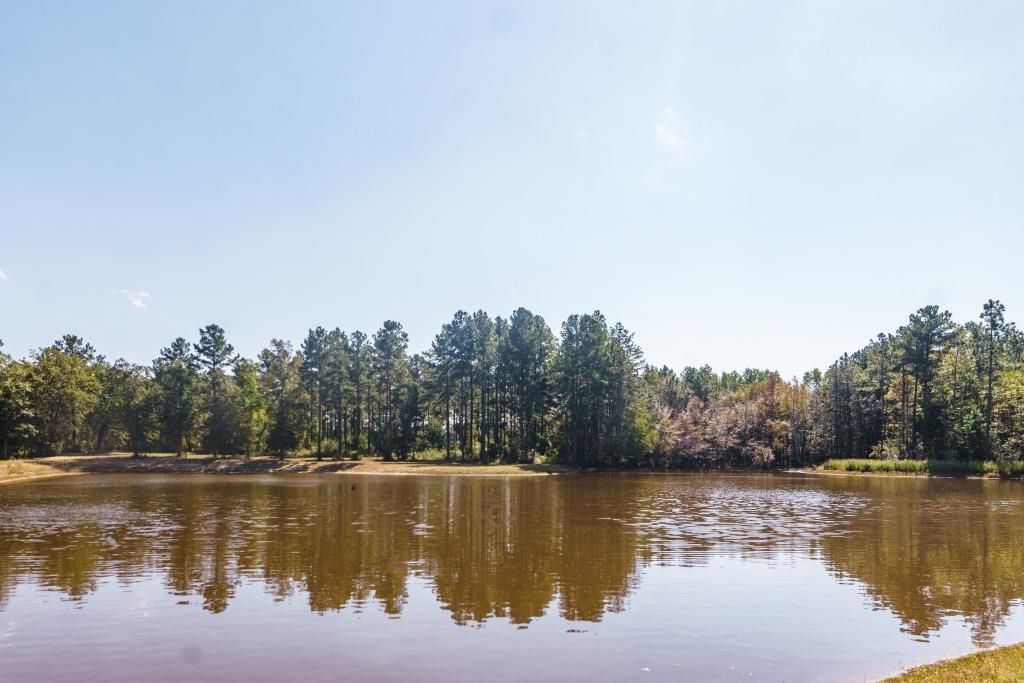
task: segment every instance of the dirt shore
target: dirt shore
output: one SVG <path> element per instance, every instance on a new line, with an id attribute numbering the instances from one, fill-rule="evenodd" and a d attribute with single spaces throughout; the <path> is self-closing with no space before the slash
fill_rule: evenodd
<path id="1" fill-rule="evenodd" d="M 493 464 L 455 463 L 439 461 L 384 461 L 378 458 L 369 458 L 358 461 L 316 460 L 312 458 L 291 458 L 282 460 L 268 457 L 241 458 L 194 455 L 180 458 L 174 455 L 150 455 L 135 458 L 125 452 L 95 455 L 70 455 L 11 461 L 0 463 L 0 483 L 31 480 L 46 477 L 85 473 L 263 474 L 270 473 L 293 474 L 316 474 L 343 473 L 378 475 L 541 476 L 573 472 L 573 468 L 543 464 Z"/>
<path id="2" fill-rule="evenodd" d="M 0 462 L 0 485 L 7 483 L 18 482 L 66 475 L 70 473 L 49 465 L 29 460 L 11 460 Z"/>

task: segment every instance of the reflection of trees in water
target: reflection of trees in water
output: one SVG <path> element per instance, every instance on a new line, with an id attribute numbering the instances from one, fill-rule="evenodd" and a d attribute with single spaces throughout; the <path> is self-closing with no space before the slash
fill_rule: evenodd
<path id="1" fill-rule="evenodd" d="M 950 614 L 964 614 L 978 644 L 988 644 L 1014 602 L 1024 596 L 1024 556 L 1013 543 L 1024 528 L 1024 510 L 1019 485 L 1007 483 L 893 479 L 785 479 L 777 477 L 591 477 L 546 479 L 350 479 L 273 483 L 252 479 L 197 479 L 182 483 L 92 487 L 86 482 L 65 486 L 12 488 L 0 494 L 0 607 L 19 582 L 33 582 L 79 600 L 94 591 L 103 577 L 127 583 L 145 574 L 159 573 L 173 595 L 200 597 L 205 610 L 226 610 L 242 581 L 259 581 L 276 600 L 302 594 L 315 612 L 360 608 L 373 601 L 389 614 L 400 614 L 406 601 L 410 574 L 424 578 L 457 623 L 469 623 L 499 617 L 524 625 L 557 604 L 558 613 L 568 620 L 599 620 L 606 611 L 620 611 L 646 563 L 700 566 L 716 554 L 767 557 L 790 551 L 819 554 L 838 577 L 856 579 L 874 601 L 897 614 L 909 632 L 923 637 L 939 629 Z"/>
<path id="2" fill-rule="evenodd" d="M 1024 556 L 1019 541 L 1024 528 L 1024 501 L 1019 483 L 1011 482 L 891 478 L 871 480 L 830 481 L 831 486 L 857 487 L 873 497 L 862 513 L 849 521 L 846 534 L 824 537 L 819 545 L 827 562 L 837 577 L 855 579 L 876 602 L 898 615 L 907 631 L 923 638 L 939 630 L 949 615 L 962 615 L 971 628 L 973 641 L 979 646 L 989 646 L 1014 604 L 1024 597 Z"/>
<path id="3" fill-rule="evenodd" d="M 492 616 L 508 617 L 513 623 L 526 623 L 543 614 L 557 595 L 560 613 L 567 619 L 599 620 L 605 611 L 621 609 L 623 599 L 636 582 L 638 544 L 636 531 L 610 519 L 614 511 L 622 512 L 622 495 L 608 495 L 607 487 L 592 483 L 532 480 L 486 483 L 464 481 L 442 489 L 440 504 L 430 505 L 427 520 L 430 530 L 424 537 L 424 574 L 433 581 L 439 599 L 457 622 L 481 621 Z"/>
<path id="4" fill-rule="evenodd" d="M 519 625 L 543 614 L 555 591 L 554 576 L 557 560 L 550 542 L 561 501 L 549 489 L 530 482 L 501 481 L 492 483 L 462 482 L 430 487 L 431 496 L 424 521 L 421 573 L 432 580 L 439 600 L 457 623 L 481 621 L 493 616 L 506 617 Z"/>
<path id="5" fill-rule="evenodd" d="M 217 613 L 227 608 L 240 582 L 257 579 L 278 599 L 304 593 L 312 610 L 323 612 L 376 601 L 387 614 L 399 614 L 407 597 L 407 578 L 413 573 L 431 582 L 439 600 L 459 624 L 501 616 L 522 624 L 542 614 L 557 596 L 561 613 L 568 618 L 598 620 L 606 609 L 618 609 L 637 576 L 637 533 L 610 517 L 622 508 L 622 490 L 611 496 L 604 485 L 569 486 L 543 480 L 426 480 L 401 478 L 387 481 L 345 480 L 324 484 L 270 485 L 256 481 L 197 481 L 182 485 L 119 486 L 116 491 L 75 489 L 80 513 L 102 497 L 118 503 L 41 525 L 25 519 L 0 530 L 0 600 L 19 582 L 33 582 L 80 599 L 96 589 L 99 577 L 115 576 L 127 583 L 151 569 L 160 570 L 172 595 L 201 597 L 204 608 Z M 16 508 L 28 509 L 39 503 L 29 496 L 13 502 L 8 519 L 20 520 Z"/>

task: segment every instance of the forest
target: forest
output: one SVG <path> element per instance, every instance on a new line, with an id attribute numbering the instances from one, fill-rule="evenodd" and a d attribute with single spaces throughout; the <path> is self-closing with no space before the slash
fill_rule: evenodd
<path id="1" fill-rule="evenodd" d="M 0 458 L 125 450 L 137 454 L 157 452 L 350 458 L 377 456 L 387 460 L 428 457 L 469 462 L 552 462 L 582 467 L 623 468 L 762 468 L 806 465 L 837 457 L 1009 461 L 1024 458 L 1024 334 L 1005 319 L 1005 306 L 989 299 L 977 319 L 961 324 L 936 306 L 922 307 L 894 332 L 879 334 L 860 350 L 842 355 L 830 367 L 787 379 L 770 370 L 716 372 L 707 365 L 676 370 L 648 365 L 631 332 L 597 312 L 569 316 L 556 335 L 543 318 L 521 307 L 507 318 L 458 311 L 422 353 L 409 353 L 407 336 L 400 323 L 388 320 L 373 334 L 315 327 L 298 346 L 276 338 L 253 359 L 239 356 L 218 324 L 205 326 L 194 340 L 174 339 L 149 365 L 109 360 L 79 336 L 68 335 L 18 361 L 0 352 Z"/>

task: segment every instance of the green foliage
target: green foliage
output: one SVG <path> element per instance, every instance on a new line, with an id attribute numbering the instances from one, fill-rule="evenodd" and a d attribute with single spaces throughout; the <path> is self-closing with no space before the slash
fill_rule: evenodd
<path id="1" fill-rule="evenodd" d="M 36 437 L 32 449 L 37 452 L 81 452 L 86 443 L 86 418 L 98 402 L 100 386 L 94 366 L 97 361 L 93 348 L 74 335 L 67 335 L 52 345 L 35 353 L 30 378 L 31 411 L 35 420 Z"/>
<path id="2" fill-rule="evenodd" d="M 543 318 L 519 307 L 512 315 L 506 333 L 502 335 L 499 356 L 500 377 L 505 389 L 505 405 L 508 411 L 507 450 L 503 455 L 506 459 L 521 462 L 531 462 L 536 454 L 548 452 L 552 446 L 547 434 L 548 417 L 552 403 L 553 389 L 550 368 L 556 345 L 553 334 Z"/>
<path id="3" fill-rule="evenodd" d="M 919 459 L 970 460 L 983 456 L 1014 460 L 1024 454 L 1019 438 L 1021 424 L 1017 411 L 1014 373 L 1021 371 L 1021 334 L 1003 320 L 1003 305 L 990 299 L 982 309 L 982 324 L 953 325 L 950 314 L 931 306 L 920 309 L 893 335 L 880 335 L 861 351 L 841 357 L 826 373 L 815 396 L 814 407 L 821 453 L 831 458 L 844 456 Z"/>
<path id="4" fill-rule="evenodd" d="M 995 379 L 995 386 L 993 394 L 994 411 L 992 417 L 992 449 L 994 454 L 1004 460 L 1020 458 L 1024 451 L 1024 368 L 1001 371 Z"/>
<path id="5" fill-rule="evenodd" d="M 386 460 L 392 459 L 396 451 L 403 455 L 407 455 L 408 451 L 401 442 L 401 425 L 402 417 L 400 409 L 403 402 L 403 393 L 407 389 L 409 368 L 406 353 L 408 337 L 399 323 L 390 320 L 385 322 L 373 337 L 373 346 L 374 352 L 372 367 L 377 380 L 376 387 L 379 398 L 378 419 L 372 432 L 372 440 L 377 451 L 383 455 Z"/>
<path id="6" fill-rule="evenodd" d="M 306 397 L 301 384 L 301 356 L 294 354 L 290 344 L 281 340 L 273 339 L 269 347 L 260 352 L 261 389 L 266 401 L 268 419 L 267 448 L 282 457 L 289 451 L 296 449 L 300 446 L 305 415 Z"/>
<path id="7" fill-rule="evenodd" d="M 200 330 L 199 342 L 194 345 L 194 362 L 201 372 L 203 400 L 201 406 L 205 416 L 202 445 L 205 451 L 219 456 L 238 452 L 240 447 L 232 413 L 233 387 L 225 371 L 237 360 L 233 346 L 227 343 L 224 330 L 216 324 L 211 324 Z"/>
<path id="8" fill-rule="evenodd" d="M 0 352 L 0 458 L 7 459 L 26 450 L 36 431 L 31 399 L 31 365 L 13 361 L 6 355 Z"/>
<path id="9" fill-rule="evenodd" d="M 235 434 L 234 440 L 241 452 L 247 456 L 262 452 L 265 444 L 269 422 L 267 399 L 261 391 L 261 381 L 259 367 L 256 363 L 245 359 L 240 359 L 235 363 L 233 377 L 234 385 L 232 411 Z"/>
<path id="10" fill-rule="evenodd" d="M 112 427 L 123 431 L 124 442 L 133 454 L 140 455 L 156 441 L 158 401 L 157 387 L 152 378 L 150 369 L 120 360 L 108 371 L 109 384 L 105 391 L 113 407 Z"/>
<path id="11" fill-rule="evenodd" d="M 327 332 L 322 326 L 310 330 L 301 347 L 302 363 L 300 367 L 300 377 L 304 387 L 311 400 L 309 426 L 316 433 L 309 435 L 316 440 L 316 455 L 319 460 L 322 456 L 322 444 L 324 413 L 324 399 L 328 380 L 326 376 L 328 352 Z"/>
<path id="12" fill-rule="evenodd" d="M 559 395 L 560 456 L 566 463 L 590 467 L 616 466 L 638 462 L 645 451 L 644 444 L 653 441 L 653 427 L 648 416 L 642 414 L 646 409 L 641 373 L 643 366 L 642 353 L 629 332 L 619 323 L 610 329 L 603 315 L 597 310 L 593 314 L 573 315 L 562 325 L 561 343 L 554 362 L 554 376 Z"/>
<path id="13" fill-rule="evenodd" d="M 199 415 L 200 397 L 200 378 L 187 341 L 179 337 L 163 350 L 153 364 L 153 372 L 156 385 L 156 410 L 162 443 L 180 456 L 184 454 L 193 435 Z"/>

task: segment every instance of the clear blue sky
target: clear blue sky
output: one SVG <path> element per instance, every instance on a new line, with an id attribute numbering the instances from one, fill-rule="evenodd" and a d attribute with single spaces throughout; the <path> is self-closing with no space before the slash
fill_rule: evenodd
<path id="1" fill-rule="evenodd" d="M 387 317 L 402 321 L 420 351 L 457 308 L 507 315 L 520 304 L 544 316 L 555 330 L 569 313 L 599 309 L 630 327 L 654 364 L 775 367 L 788 376 L 827 363 L 930 302 L 948 307 L 958 319 L 974 318 L 987 297 L 1002 298 L 1011 319 L 1024 321 L 1024 2 L 625 2 L 448 3 L 6 2 L 0 2 L 0 327 L 6 351 L 20 357 L 66 332 L 79 333 L 110 357 L 147 362 L 175 336 L 195 337 L 199 326 L 218 321 L 239 351 L 252 356 L 274 336 L 298 341 L 315 324 L 371 332 Z"/>

